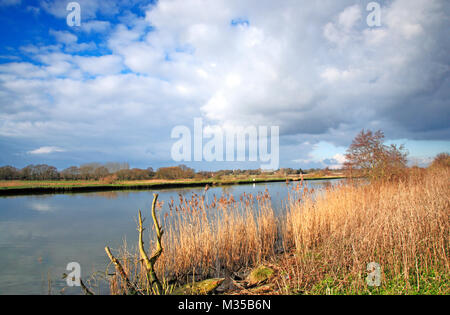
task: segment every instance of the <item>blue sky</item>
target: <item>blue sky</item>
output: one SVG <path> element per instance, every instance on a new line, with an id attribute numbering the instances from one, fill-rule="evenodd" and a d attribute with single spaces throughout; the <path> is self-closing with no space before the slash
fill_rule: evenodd
<path id="1" fill-rule="evenodd" d="M 157 167 L 178 164 L 171 159 L 171 130 L 177 125 L 192 127 L 194 118 L 200 117 L 210 126 L 280 125 L 280 167 L 306 168 L 315 167 L 340 167 L 346 147 L 361 129 L 384 130 L 388 143 L 406 144 L 411 164 L 426 165 L 437 153 L 450 151 L 450 56 L 449 30 L 450 3 L 444 0 L 403 0 L 381 1 L 381 26 L 369 27 L 366 22 L 368 0 L 321 1 L 241 1 L 227 0 L 207 1 L 197 0 L 147 1 L 128 0 L 114 1 L 79 0 L 81 11 L 81 26 L 71 28 L 66 22 L 68 1 L 50 0 L 0 0 L 0 165 L 24 166 L 28 164 L 46 163 L 62 168 L 89 162 L 117 161 L 128 162 L 134 167 Z M 187 164 L 197 169 L 258 168 L 260 163 L 242 162 L 196 162 Z"/>

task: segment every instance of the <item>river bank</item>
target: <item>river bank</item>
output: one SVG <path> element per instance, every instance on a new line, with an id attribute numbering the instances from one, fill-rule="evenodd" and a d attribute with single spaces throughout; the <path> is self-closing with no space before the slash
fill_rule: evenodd
<path id="1" fill-rule="evenodd" d="M 231 185 L 237 185 L 257 183 L 283 182 L 286 181 L 300 181 L 300 177 L 255 178 L 242 179 L 236 178 L 219 180 L 215 179 L 199 180 L 179 179 L 181 180 L 156 180 L 134 181 L 124 181 L 109 183 L 98 181 L 17 181 L 0 181 L 0 196 L 59 193 L 92 192 L 123 190 L 137 190 L 160 189 L 192 187 Z M 337 179 L 346 178 L 343 176 L 334 176 L 312 177 L 304 176 L 303 180 L 320 180 Z"/>

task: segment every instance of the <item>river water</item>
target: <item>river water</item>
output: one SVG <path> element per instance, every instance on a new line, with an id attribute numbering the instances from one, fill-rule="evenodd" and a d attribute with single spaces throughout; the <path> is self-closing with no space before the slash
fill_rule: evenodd
<path id="1" fill-rule="evenodd" d="M 170 199 L 179 200 L 179 193 L 188 198 L 193 194 L 202 195 L 205 189 L 200 187 L 158 190 L 97 192 L 66 194 L 55 194 L 0 197 L 0 294 L 81 294 L 80 288 L 68 286 L 62 276 L 69 262 L 79 262 L 82 278 L 95 273 L 104 274 L 109 261 L 103 247 L 119 248 L 125 240 L 130 244 L 136 244 L 137 238 L 136 222 L 137 212 L 140 208 L 146 217 L 150 216 L 150 208 L 154 192 L 159 194 L 159 201 L 165 201 L 161 214 L 168 210 L 167 204 Z M 254 194 L 268 190 L 276 213 L 282 214 L 289 187 L 283 182 L 215 187 L 211 188 L 206 192 L 208 198 L 219 197 L 225 193 L 231 194 L 236 198 L 243 194 Z M 337 183 L 338 180 L 307 181 L 308 187 L 318 190 L 326 183 Z M 100 286 L 98 293 L 107 293 L 106 288 Z"/>

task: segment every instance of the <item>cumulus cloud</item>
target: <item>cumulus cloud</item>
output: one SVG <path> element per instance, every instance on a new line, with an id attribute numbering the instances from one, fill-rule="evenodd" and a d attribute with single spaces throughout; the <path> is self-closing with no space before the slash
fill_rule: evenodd
<path id="1" fill-rule="evenodd" d="M 103 55 L 105 56 L 93 57 L 89 57 L 75 56 L 74 61 L 79 68 L 81 70 L 92 75 L 101 75 L 116 74 L 120 72 L 124 68 L 122 64 L 122 60 L 119 56 L 115 55 Z"/>
<path id="2" fill-rule="evenodd" d="M 144 163 L 150 159 L 165 161 L 170 158 L 170 129 L 177 124 L 192 125 L 193 118 L 202 115 L 210 124 L 227 125 L 280 125 L 282 162 L 303 161 L 322 163 L 324 158 L 308 156 L 315 144 L 325 141 L 338 146 L 346 146 L 360 129 L 383 129 L 390 139 L 402 138 L 435 140 L 450 138 L 449 76 L 450 70 L 448 27 L 449 3 L 443 0 L 396 0 L 382 4 L 381 27 L 371 28 L 365 24 L 367 12 L 364 1 L 284 1 L 280 3 L 272 1 L 183 0 L 159 1 L 150 7 L 131 0 L 112 2 L 80 0 L 82 11 L 82 26 L 73 30 L 48 30 L 56 44 L 23 46 L 21 50 L 28 57 L 26 61 L 3 63 L 0 67 L 0 137 L 13 137 L 37 142 L 43 140 L 66 147 L 131 159 Z M 41 1 L 41 9 L 61 19 L 66 18 L 65 1 Z M 342 156 L 334 152 L 326 162 L 333 166 L 342 164 Z M 94 41 L 85 34 L 103 34 Z M 124 9 L 136 6 L 140 15 Z M 116 17 L 114 23 L 104 17 Z"/>
<path id="3" fill-rule="evenodd" d="M 49 31 L 50 35 L 54 36 L 58 42 L 62 43 L 67 45 L 76 43 L 78 39 L 77 38 L 75 35 L 67 31 L 57 31 L 52 29 Z"/>
<path id="4" fill-rule="evenodd" d="M 91 21 L 83 22 L 80 26 L 81 30 L 86 31 L 84 32 L 90 33 L 94 32 L 101 33 L 108 31 L 110 29 L 111 25 L 108 21 L 92 20 Z"/>

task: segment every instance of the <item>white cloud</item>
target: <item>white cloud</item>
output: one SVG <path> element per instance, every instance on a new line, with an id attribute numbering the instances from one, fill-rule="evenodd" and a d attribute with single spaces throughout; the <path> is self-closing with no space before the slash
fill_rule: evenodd
<path id="1" fill-rule="evenodd" d="M 308 153 L 306 158 L 301 158 L 295 159 L 292 161 L 300 165 L 315 165 L 315 167 L 319 167 L 323 168 L 327 167 L 331 169 L 341 169 L 346 160 L 345 154 L 341 153 L 337 153 L 331 156 L 330 157 L 330 153 L 336 150 L 338 148 L 332 148 L 326 153 L 317 154 L 319 147 L 328 146 L 330 145 L 322 142 L 317 145 L 313 146 L 313 149 Z"/>
<path id="2" fill-rule="evenodd" d="M 78 39 L 77 36 L 67 31 L 57 31 L 52 29 L 49 31 L 50 35 L 54 36 L 57 41 L 59 42 L 67 45 L 76 43 Z"/>
<path id="3" fill-rule="evenodd" d="M 67 31 L 57 31 L 52 29 L 48 32 L 55 38 L 58 43 L 64 45 L 64 51 L 68 53 L 82 52 L 83 51 L 93 50 L 97 48 L 96 44 L 93 42 L 86 42 L 78 43 L 78 37 L 72 33 Z M 45 49 L 45 46 L 40 48 L 34 48 L 37 49 Z"/>
<path id="4" fill-rule="evenodd" d="M 348 7 L 343 11 L 339 14 L 338 21 L 341 26 L 345 29 L 348 30 L 354 27 L 355 23 L 360 20 L 361 20 L 362 15 L 361 13 L 361 9 L 359 5 L 355 5 Z"/>
<path id="5" fill-rule="evenodd" d="M 61 148 L 53 146 L 44 146 L 39 148 L 28 152 L 30 154 L 50 154 L 56 152 L 64 152 L 65 150 Z"/>
<path id="6" fill-rule="evenodd" d="M 326 80 L 331 82 L 341 80 L 351 79 L 355 77 L 357 75 L 356 71 L 348 70 L 340 70 L 333 67 L 328 67 L 319 75 Z"/>
<path id="7" fill-rule="evenodd" d="M 120 72 L 123 68 L 122 61 L 120 57 L 115 55 L 103 55 L 105 56 L 93 57 L 89 57 L 75 56 L 74 61 L 79 67 L 83 71 L 88 73 L 92 75 L 101 75 L 116 74 Z"/>
<path id="8" fill-rule="evenodd" d="M 81 30 L 86 31 L 84 32 L 90 33 L 94 32 L 101 33 L 105 32 L 109 30 L 111 26 L 110 22 L 107 21 L 93 20 L 92 21 L 84 22 L 80 25 Z"/>

